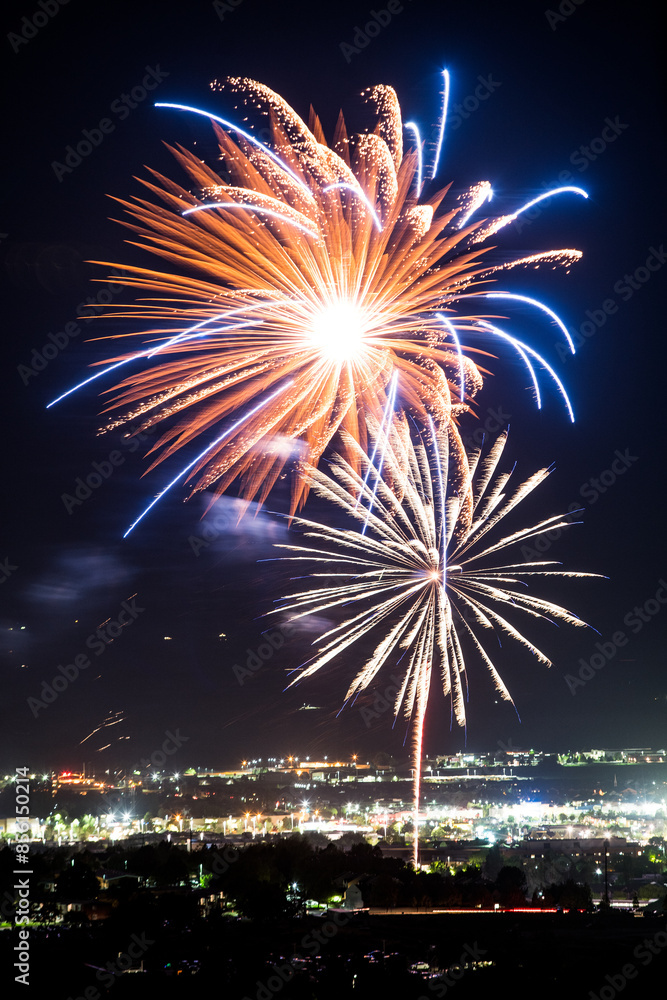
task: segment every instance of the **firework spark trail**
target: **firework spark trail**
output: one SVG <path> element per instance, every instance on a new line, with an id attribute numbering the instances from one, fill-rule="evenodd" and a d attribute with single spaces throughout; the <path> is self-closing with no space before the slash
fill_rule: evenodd
<path id="1" fill-rule="evenodd" d="M 107 430 L 132 420 L 144 430 L 160 425 L 149 469 L 281 386 L 269 421 L 263 412 L 246 436 L 246 448 L 222 437 L 198 470 L 194 490 L 214 487 L 219 495 L 238 479 L 243 499 L 264 502 L 288 459 L 271 445 L 276 436 L 300 441 L 315 466 L 335 437 L 346 458 L 356 461 L 348 439 L 366 447 L 365 414 L 380 422 L 394 374 L 400 377 L 402 407 L 424 425 L 430 415 L 439 426 L 456 423 L 482 385 L 484 350 L 474 344 L 482 332 L 488 342 L 483 316 L 462 316 L 456 304 L 502 269 L 543 263 L 571 265 L 578 251 L 547 251 L 500 264 L 485 264 L 481 240 L 543 198 L 576 188 L 557 188 L 499 220 L 469 220 L 491 193 L 489 182 L 475 184 L 451 206 L 445 205 L 446 189 L 419 200 L 424 182 L 421 139 L 414 123 L 406 125 L 416 140 L 404 150 L 400 106 L 393 88 L 377 85 L 364 93 L 378 124 L 365 133 L 349 136 L 341 114 L 329 145 L 314 113 L 308 125 L 270 88 L 248 79 L 232 78 L 211 88 L 231 94 L 248 127 L 240 127 L 231 117 L 183 104 L 161 102 L 157 106 L 203 117 L 212 124 L 229 180 L 182 146 L 171 150 L 188 179 L 184 187 L 154 171 L 142 182 L 152 199 L 116 200 L 131 218 L 121 223 L 134 233 L 137 244 L 160 258 L 172 271 L 120 264 L 127 285 L 148 295 L 131 306 L 111 307 L 108 316 L 156 323 L 145 335 L 159 344 L 121 355 L 49 404 L 134 361 L 145 361 L 114 387 L 105 412 L 115 411 Z M 451 77 L 442 73 L 442 104 L 436 153 L 425 174 L 436 175 L 443 148 Z M 295 476 L 291 512 L 301 508 L 309 487 Z M 271 140 L 262 143 L 252 131 L 265 121 Z M 451 316 L 453 345 L 443 331 L 443 310 Z M 496 339 L 525 355 L 507 335 Z"/>
<path id="2" fill-rule="evenodd" d="M 443 472 L 443 464 L 448 460 L 448 456 L 441 455 L 441 448 L 436 445 L 433 449 L 437 474 L 438 492 L 440 500 L 440 528 L 439 533 L 440 539 L 439 550 L 441 563 L 442 585 L 446 588 L 447 578 L 447 526 L 446 503 L 446 492 L 447 474 Z M 429 417 L 429 425 L 433 442 L 437 441 L 436 429 L 433 420 Z"/>
<path id="3" fill-rule="evenodd" d="M 423 185 L 423 154 L 421 137 L 418 125 L 414 122 L 406 122 L 404 125 L 405 128 L 410 130 L 414 136 L 415 146 L 418 156 L 417 166 L 416 185 L 417 196 L 420 197 Z"/>
<path id="4" fill-rule="evenodd" d="M 162 350 L 177 344 L 207 336 L 212 332 L 222 332 L 220 331 L 208 331 L 196 334 L 192 331 L 198 330 L 212 322 L 218 321 L 240 311 L 236 309 L 230 313 L 220 315 L 201 322 L 164 342 L 156 347 L 145 351 L 137 352 L 106 367 L 71 388 L 46 405 L 47 410 L 84 386 L 118 368 L 133 361 L 143 358 L 152 358 Z M 232 324 L 223 328 L 223 332 L 252 326 L 251 322 Z"/>
<path id="5" fill-rule="evenodd" d="M 371 420 L 370 438 L 387 438 L 375 451 L 384 453 L 384 473 L 351 441 L 364 476 L 340 456 L 332 463 L 330 476 L 310 465 L 302 469 L 315 493 L 370 529 L 366 534 L 297 517 L 293 520 L 310 545 L 278 545 L 292 553 L 286 559 L 313 564 L 312 587 L 287 597 L 278 610 L 291 612 L 294 619 L 356 604 L 351 616 L 318 638 L 316 655 L 300 667 L 291 685 L 303 680 L 379 628 L 383 637 L 347 689 L 346 702 L 368 687 L 388 660 L 408 656 L 403 680 L 394 708 L 411 720 L 415 748 L 420 748 L 431 676 L 437 663 L 441 669 L 443 693 L 451 700 L 453 718 L 459 725 L 466 726 L 467 662 L 465 643 L 486 667 L 502 700 L 513 701 L 480 635 L 485 630 L 508 634 L 542 663 L 549 665 L 548 657 L 505 616 L 522 612 L 533 618 L 584 626 L 585 621 L 558 605 L 525 592 L 531 577 L 587 577 L 595 574 L 561 570 L 555 562 L 504 562 L 496 557 L 505 550 L 569 524 L 560 514 L 488 542 L 487 537 L 546 477 L 550 470 L 542 469 L 511 490 L 512 472 L 498 471 L 508 435 L 502 433 L 485 456 L 476 450 L 462 462 L 451 427 L 440 431 L 432 421 L 430 439 L 412 439 L 407 420 L 398 415 L 385 433 Z M 358 494 L 375 504 L 370 513 L 352 498 Z M 415 827 L 418 831 L 419 778 L 415 781 Z M 414 758 L 415 775 L 421 764 Z"/>
<path id="6" fill-rule="evenodd" d="M 508 215 L 500 217 L 493 222 L 490 226 L 477 233 L 475 240 L 483 240 L 487 238 L 513 222 L 521 215 L 529 210 L 536 205 L 554 196 L 566 193 L 571 193 L 576 194 L 587 199 L 589 194 L 584 190 L 580 188 L 572 186 L 564 186 L 547 191 L 526 203 L 514 212 Z"/>
<path id="7" fill-rule="evenodd" d="M 464 228 L 473 214 L 478 210 L 485 201 L 491 201 L 493 197 L 493 190 L 490 183 L 486 181 L 477 185 L 477 190 L 471 189 L 470 193 L 472 197 L 471 206 L 463 218 L 458 224 L 458 228 Z"/>
<path id="8" fill-rule="evenodd" d="M 254 203 L 243 204 L 234 202 L 212 202 L 185 210 L 182 214 L 184 217 L 199 212 L 207 210 L 235 209 L 249 211 L 253 211 L 259 214 L 264 214 L 294 226 L 307 235 L 312 235 L 319 239 L 321 235 L 311 225 L 301 224 L 296 220 L 287 215 Z"/>
<path id="9" fill-rule="evenodd" d="M 362 530 L 362 534 L 366 533 L 370 517 L 377 492 L 377 486 L 381 476 L 386 454 L 386 449 L 389 440 L 387 432 L 393 418 L 397 395 L 398 381 L 397 372 L 392 378 L 387 404 L 380 429 L 368 467 L 369 471 L 374 462 L 379 441 L 382 441 L 380 459 L 377 466 L 377 473 L 371 499 Z M 363 482 L 367 483 L 367 476 Z"/>
<path id="10" fill-rule="evenodd" d="M 575 347 L 570 334 L 565 325 L 558 315 L 546 305 L 535 299 L 525 295 L 514 293 L 485 293 L 484 297 L 488 299 L 507 299 L 525 303 L 534 306 L 546 313 L 561 330 L 566 338 L 572 354 L 575 354 Z"/>
<path id="11" fill-rule="evenodd" d="M 437 313 L 438 317 L 446 328 L 452 337 L 456 347 L 459 364 L 459 390 L 460 400 L 463 401 L 465 396 L 465 371 L 462 348 L 457 332 L 452 322 L 441 313 Z"/>
<path id="12" fill-rule="evenodd" d="M 194 459 L 180 471 L 174 478 L 154 499 L 133 522 L 124 534 L 124 538 L 128 536 L 136 526 L 144 517 L 174 485 L 180 481 L 189 471 L 199 463 L 210 450 L 232 434 L 258 412 L 269 404 L 281 390 L 277 391 L 259 403 L 235 422 L 210 444 Z"/>
<path id="13" fill-rule="evenodd" d="M 154 107 L 180 110 L 200 115 L 218 123 L 237 133 L 260 150 L 269 157 L 283 170 L 292 177 L 297 184 L 301 187 L 307 197 L 312 197 L 311 193 L 299 177 L 281 157 L 251 134 L 234 123 L 214 114 L 201 109 L 176 103 L 156 102 Z"/>
<path id="14" fill-rule="evenodd" d="M 386 429 L 389 425 L 394 408 L 397 389 L 398 377 L 396 372 L 393 377 L 385 408 L 380 426 L 380 433 L 375 439 L 374 445 L 371 454 L 363 480 L 364 488 L 368 481 L 371 471 L 374 467 L 375 459 L 381 440 L 385 440 L 384 436 Z M 357 508 L 361 501 L 361 493 L 357 500 Z"/>
<path id="15" fill-rule="evenodd" d="M 361 189 L 356 185 L 340 182 L 335 184 L 329 185 L 322 189 L 324 193 L 333 190 L 342 190 L 347 191 L 358 197 L 367 208 L 378 230 L 382 231 L 382 224 L 374 208 L 369 199 Z"/>
<path id="16" fill-rule="evenodd" d="M 413 749 L 413 865 L 417 869 L 419 862 L 419 813 L 421 793 L 421 774 L 423 750 L 423 735 L 431 676 L 430 670 L 423 670 L 420 679 L 420 687 L 417 698 L 413 735 L 414 744 Z"/>
<path id="17" fill-rule="evenodd" d="M 442 106 L 439 131 L 435 154 L 430 176 L 433 180 L 437 175 L 444 139 L 449 99 L 450 81 L 449 71 L 445 68 L 442 72 L 443 78 L 442 101 Z"/>
<path id="18" fill-rule="evenodd" d="M 575 422 L 574 412 L 568 395 L 561 381 L 551 366 L 535 351 L 528 345 L 505 333 L 496 326 L 486 321 L 480 321 L 480 325 L 488 329 L 497 336 L 506 339 L 521 353 L 525 352 L 536 358 L 546 369 L 556 384 L 564 400 L 571 422 Z M 537 395 L 538 408 L 541 408 L 538 386 L 534 371 L 527 359 L 525 360 L 534 382 Z"/>

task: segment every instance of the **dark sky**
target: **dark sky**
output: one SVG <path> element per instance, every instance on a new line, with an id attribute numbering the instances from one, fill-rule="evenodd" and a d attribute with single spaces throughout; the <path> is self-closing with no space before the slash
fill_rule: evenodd
<path id="1" fill-rule="evenodd" d="M 5 289 L 2 379 L 4 494 L 0 558 L 3 768 L 135 764 L 159 751 L 168 731 L 184 737 L 171 758 L 175 771 L 191 764 L 234 764 L 246 755 L 404 753 L 405 726 L 384 712 L 367 727 L 360 711 L 374 696 L 336 717 L 363 650 L 333 665 L 318 679 L 283 694 L 286 672 L 303 662 L 324 621 L 304 625 L 243 685 L 234 674 L 280 618 L 262 619 L 288 587 L 289 568 L 261 562 L 286 535 L 284 524 L 265 513 L 236 525 L 236 501 L 224 497 L 202 523 L 205 497 L 183 504 L 177 490 L 124 543 L 123 530 L 167 479 L 167 468 L 142 479 L 145 445 L 132 451 L 120 434 L 97 437 L 101 399 L 93 386 L 47 412 L 45 404 L 83 376 L 89 364 L 110 354 L 109 345 L 87 339 L 120 329 L 117 321 L 87 325 L 33 375 L 25 373 L 49 339 L 77 321 L 81 301 L 104 294 L 106 272 L 87 260 L 150 263 L 149 256 L 128 245 L 110 196 L 130 198 L 149 165 L 181 179 L 163 142 L 213 149 L 207 121 L 155 109 L 150 97 L 125 113 L 118 102 L 153 70 L 156 99 L 215 108 L 208 81 L 230 75 L 250 76 L 271 86 L 305 117 L 312 102 L 330 136 L 339 108 L 354 122 L 361 90 L 379 81 L 395 86 L 405 117 L 427 126 L 437 119 L 439 72 L 446 65 L 452 73 L 452 112 L 439 179 L 458 188 L 488 178 L 495 189 L 494 213 L 510 211 L 562 180 L 587 188 L 591 198 L 555 198 L 531 223 L 505 228 L 496 242 L 507 255 L 560 247 L 581 248 L 585 258 L 569 272 L 546 269 L 505 273 L 504 288 L 541 297 L 583 338 L 576 358 L 558 357 L 556 329 L 534 314 L 515 310 L 514 327 L 555 364 L 573 399 L 578 421 L 572 427 L 556 394 L 547 389 L 543 411 L 536 412 L 517 360 L 506 354 L 497 360 L 464 433 L 496 429 L 494 412 L 512 424 L 508 453 L 522 475 L 555 462 L 556 472 L 526 504 L 525 516 L 535 520 L 580 503 L 584 522 L 555 541 L 548 556 L 610 579 L 566 582 L 539 591 L 575 610 L 600 632 L 543 626 L 529 631 L 554 660 L 550 671 L 510 643 L 497 654 L 523 723 L 508 704 L 497 704 L 483 666 L 471 666 L 468 747 L 665 745 L 667 700 L 664 660 L 667 608 L 653 600 L 667 571 L 664 541 L 664 252 L 667 241 L 664 193 L 664 95 L 657 26 L 646 2 L 619 6 L 594 0 L 545 9 L 544 3 L 406 2 L 358 53 L 348 47 L 380 4 L 239 1 L 89 4 L 44 0 L 49 19 L 35 2 L 3 8 L 6 71 L 5 175 L 0 258 Z M 435 684 L 425 746 L 431 753 L 463 750 L 464 734 L 449 727 L 449 710 Z M 117 448 L 123 461 L 84 503 L 68 511 L 61 497 Z M 92 663 L 35 717 L 28 704 L 65 664 L 88 652 Z M 135 593 L 135 617 L 99 656 L 85 641 Z M 565 679 L 620 630 L 628 636 L 587 683 L 571 691 Z M 114 123 L 88 156 L 67 173 L 53 166 L 104 118 Z M 107 740 L 79 742 L 111 712 L 125 713 Z M 646 623 L 626 618 L 649 601 Z M 284 510 L 287 498 L 278 491 L 270 506 Z M 392 683 L 390 667 L 378 690 Z M 207 545 L 197 545 L 207 524 Z"/>

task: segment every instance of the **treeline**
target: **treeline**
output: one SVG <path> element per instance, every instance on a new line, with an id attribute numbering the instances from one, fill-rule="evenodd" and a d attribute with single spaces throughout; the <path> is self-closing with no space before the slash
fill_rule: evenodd
<path id="1" fill-rule="evenodd" d="M 360 842 L 345 853 L 332 844 L 320 849 L 309 844 L 307 838 L 296 836 L 272 844 L 264 843 L 252 845 L 241 851 L 224 851 L 209 859 L 207 884 L 214 888 L 219 887 L 234 903 L 239 913 L 257 920 L 269 920 L 295 912 L 311 900 L 337 905 L 347 886 L 354 885 L 360 905 L 380 908 L 439 907 L 492 908 L 496 903 L 504 907 L 525 906 L 527 902 L 527 881 L 522 868 L 503 865 L 492 880 L 481 867 L 474 865 L 458 869 L 454 875 L 444 866 L 435 865 L 430 872 L 416 871 L 402 860 L 384 856 L 379 848 Z M 570 879 L 548 888 L 543 899 L 534 899 L 535 905 L 560 905 L 560 895 L 567 901 L 567 906 L 590 907 L 591 896 L 589 888 Z"/>
<path id="2" fill-rule="evenodd" d="M 104 852 L 74 851 L 69 847 L 33 853 L 32 899 L 47 920 L 57 909 L 57 902 L 72 900 L 109 902 L 117 909 L 170 891 L 175 901 L 189 897 L 191 902 L 208 894 L 212 900 L 208 912 L 229 910 L 259 922 L 299 915 L 316 903 L 333 907 L 340 906 L 347 891 L 357 906 L 378 908 L 428 907 L 453 908 L 547 906 L 586 909 L 592 905 L 590 885 L 568 858 L 534 859 L 524 868 L 519 861 L 507 865 L 498 846 L 489 849 L 485 864 L 470 864 L 453 872 L 442 862 L 434 862 L 428 872 L 415 870 L 400 858 L 384 856 L 379 846 L 374 847 L 363 841 L 338 845 L 314 836 L 295 834 L 288 838 L 239 846 L 203 846 L 192 851 L 166 842 L 129 848 L 120 843 Z M 0 896 L 7 900 L 14 888 L 14 855 L 10 848 L 0 851 Z M 617 886 L 631 873 L 618 868 Z"/>

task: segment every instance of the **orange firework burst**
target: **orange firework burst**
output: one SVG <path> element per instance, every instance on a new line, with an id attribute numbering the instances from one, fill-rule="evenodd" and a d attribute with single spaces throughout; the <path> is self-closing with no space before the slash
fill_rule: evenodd
<path id="1" fill-rule="evenodd" d="M 339 429 L 364 446 L 367 414 L 380 421 L 392 375 L 398 374 L 400 406 L 421 419 L 452 426 L 481 385 L 483 370 L 463 353 L 479 349 L 461 346 L 459 334 L 499 332 L 476 317 L 453 312 L 451 305 L 498 268 L 480 263 L 479 234 L 489 230 L 488 219 L 469 224 L 468 218 L 488 196 L 488 186 L 476 185 L 444 210 L 445 189 L 421 203 L 421 144 L 405 153 L 400 108 L 394 90 L 380 85 L 365 93 L 378 121 L 373 132 L 349 137 L 341 115 L 329 147 L 318 119 L 311 114 L 310 129 L 275 92 L 248 79 L 233 79 L 213 89 L 229 88 L 246 108 L 267 119 L 272 139 L 269 147 L 234 124 L 210 114 L 229 182 L 183 147 L 171 150 L 190 180 L 187 189 L 152 170 L 153 181 L 142 181 L 157 201 L 121 202 L 135 220 L 123 223 L 140 236 L 140 244 L 175 268 L 175 273 L 124 265 L 128 284 L 152 296 L 113 315 L 157 322 L 148 347 L 113 359 L 114 368 L 143 357 L 152 363 L 119 382 L 109 408 L 123 411 L 106 429 L 131 421 L 141 429 L 163 423 L 166 428 L 153 448 L 153 467 L 196 439 L 215 438 L 184 471 L 197 490 L 215 485 L 220 494 L 239 476 L 243 496 L 263 502 L 293 452 L 315 466 Z M 551 251 L 517 263 L 571 263 L 577 251 Z M 294 479 L 292 513 L 303 503 L 308 486 L 302 478 Z M 342 436 L 343 455 L 356 463 Z M 519 352 L 535 377 L 522 344 Z"/>

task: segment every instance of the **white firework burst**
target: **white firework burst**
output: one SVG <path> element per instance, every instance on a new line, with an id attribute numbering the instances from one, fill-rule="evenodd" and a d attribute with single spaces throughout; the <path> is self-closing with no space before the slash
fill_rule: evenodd
<path id="1" fill-rule="evenodd" d="M 547 666 L 551 660 L 509 620 L 518 614 L 585 627 L 583 619 L 559 605 L 528 593 L 527 584 L 535 577 L 585 577 L 597 575 L 562 569 L 556 561 L 505 561 L 507 550 L 573 523 L 560 513 L 508 534 L 497 530 L 503 521 L 551 472 L 543 468 L 515 486 L 511 482 L 513 471 L 499 471 L 508 433 L 501 434 L 485 455 L 480 448 L 462 459 L 458 440 L 450 449 L 451 430 L 430 428 L 430 436 L 412 436 L 407 419 L 395 415 L 386 430 L 374 423 L 369 429 L 375 448 L 370 459 L 351 438 L 347 447 L 355 449 L 359 472 L 340 455 L 332 460 L 329 474 L 307 464 L 301 471 L 316 494 L 333 503 L 361 525 L 361 530 L 336 527 L 299 517 L 292 522 L 312 543 L 280 545 L 291 550 L 288 559 L 312 564 L 311 586 L 292 595 L 280 606 L 298 618 L 354 605 L 354 613 L 318 638 L 316 655 L 299 669 L 292 685 L 314 674 L 359 641 L 381 631 L 380 641 L 348 687 L 346 700 L 367 688 L 390 659 L 405 664 L 394 710 L 412 719 L 414 737 L 415 799 L 418 803 L 423 724 L 433 671 L 439 666 L 444 694 L 451 699 L 453 718 L 465 726 L 467 693 L 466 645 L 485 664 L 502 699 L 513 700 L 487 649 L 484 633 L 506 633 Z"/>

